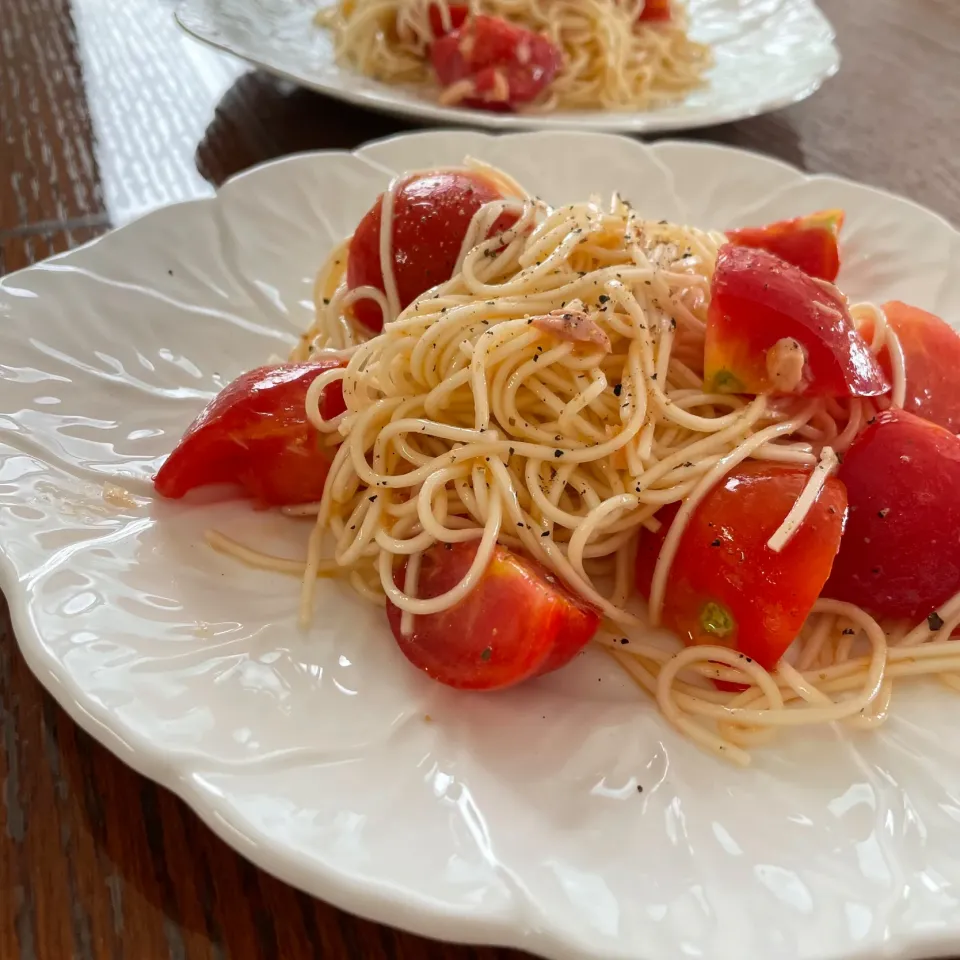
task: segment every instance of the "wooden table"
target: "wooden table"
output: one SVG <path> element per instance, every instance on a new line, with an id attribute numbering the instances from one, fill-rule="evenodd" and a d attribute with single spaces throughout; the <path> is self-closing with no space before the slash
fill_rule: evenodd
<path id="1" fill-rule="evenodd" d="M 440 945 L 352 918 L 289 888 L 251 866 L 214 837 L 180 801 L 127 769 L 71 722 L 34 679 L 20 657 L 4 609 L 0 650 L 0 960 L 271 958 L 302 960 L 314 957 L 519 960 L 516 952 Z M 228 176 L 266 159 L 308 148 L 351 147 L 402 128 L 398 121 L 355 110 L 285 84 L 196 45 L 178 32 L 167 0 L 0 0 L 0 273 L 15 270 L 79 243 L 157 205 L 208 193 Z M 769 116 L 700 132 L 696 136 L 764 151 L 809 170 L 841 174 L 907 195 L 960 223 L 960 4 L 955 0 L 821 0 L 838 31 L 844 62 L 840 75 L 809 101 Z"/>

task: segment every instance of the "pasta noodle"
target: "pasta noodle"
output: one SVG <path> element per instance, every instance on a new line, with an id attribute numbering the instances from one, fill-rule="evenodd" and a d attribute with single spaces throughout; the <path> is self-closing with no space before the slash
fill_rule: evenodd
<path id="1" fill-rule="evenodd" d="M 669 22 L 638 23 L 644 0 L 469 0 L 470 12 L 498 17 L 549 38 L 562 55 L 562 68 L 541 97 L 527 108 L 541 113 L 559 109 L 649 110 L 675 102 L 702 84 L 711 59 L 709 49 L 689 38 L 684 10 L 676 7 Z M 436 86 L 428 52 L 434 36 L 430 10 L 446 24 L 450 23 L 450 0 L 340 0 L 333 6 L 320 9 L 316 21 L 333 32 L 338 58 L 358 68 L 362 73 L 388 83 Z M 468 81 L 437 93 L 443 103 L 457 103 L 471 94 Z"/>
<path id="2" fill-rule="evenodd" d="M 311 618 L 316 577 L 342 575 L 364 596 L 382 604 L 386 598 L 403 612 L 401 629 L 409 634 L 414 618 L 451 607 L 473 590 L 498 544 L 522 551 L 543 564 L 606 618 L 598 641 L 653 699 L 667 720 L 698 743 L 739 764 L 749 763 L 749 749 L 784 728 L 841 721 L 868 728 L 884 720 L 896 678 L 930 674 L 960 689 L 960 649 L 949 638 L 960 623 L 960 595 L 941 608 L 937 624 L 882 625 L 854 605 L 819 599 L 794 647 L 772 673 L 727 646 L 670 647 L 651 638 L 648 626 L 658 624 L 668 574 L 686 523 L 703 497 L 736 466 L 749 458 L 810 467 L 808 485 L 768 544 L 780 551 L 793 536 L 864 420 L 904 396 L 903 353 L 880 308 L 866 303 L 850 308 L 856 323 L 873 323 L 872 350 L 889 349 L 895 376 L 891 399 L 747 398 L 705 390 L 702 358 L 711 276 L 723 234 L 646 219 L 619 196 L 605 207 L 596 199 L 551 209 L 501 171 L 473 163 L 508 198 L 483 205 L 470 223 L 453 277 L 400 310 L 391 244 L 398 177 L 386 192 L 381 210 L 380 257 L 386 293 L 370 288 L 347 291 L 345 244 L 333 252 L 316 277 L 316 321 L 293 352 L 293 361 L 333 352 L 349 363 L 318 375 L 307 394 L 307 417 L 337 448 L 321 502 L 286 511 L 315 519 L 304 564 L 265 556 L 213 532 L 210 545 L 259 568 L 303 575 L 302 619 Z M 418 598 L 419 560 L 432 545 L 480 541 L 468 575 L 441 597 Z M 635 542 L 642 528 L 657 530 L 659 508 L 675 502 L 681 507 L 663 543 L 653 580 L 648 617 L 631 599 Z M 388 322 L 375 337 L 352 322 L 347 307 L 365 296 L 377 302 Z M 341 380 L 347 411 L 326 421 L 319 406 L 325 388 Z M 558 337 L 549 321 L 575 317 L 587 341 Z M 484 240 L 505 209 L 519 215 L 512 228 Z M 742 686 L 729 692 L 712 685 L 712 679 Z M 402 561 L 407 562 L 402 587 L 393 578 Z"/>

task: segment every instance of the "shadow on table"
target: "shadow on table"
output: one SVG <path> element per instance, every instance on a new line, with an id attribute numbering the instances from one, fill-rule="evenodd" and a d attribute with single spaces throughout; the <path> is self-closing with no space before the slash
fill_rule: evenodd
<path id="1" fill-rule="evenodd" d="M 217 186 L 232 176 L 261 162 L 298 152 L 323 149 L 354 149 L 365 142 L 416 128 L 414 124 L 386 115 L 360 109 L 276 78 L 261 71 L 255 71 L 241 76 L 222 98 L 196 152 L 197 167 L 202 176 Z"/>
<path id="2" fill-rule="evenodd" d="M 353 149 L 368 141 L 398 133 L 417 129 L 422 125 L 347 104 L 276 78 L 262 71 L 253 71 L 240 77 L 222 98 L 196 152 L 197 167 L 202 176 L 217 186 L 232 176 L 261 162 L 298 152 L 321 149 Z M 800 167 L 804 167 L 804 158 L 799 139 L 790 122 L 788 111 L 671 136 L 710 141 L 746 148 L 770 155 Z"/>
<path id="3" fill-rule="evenodd" d="M 669 136 L 670 139 L 677 138 L 717 143 L 753 151 L 770 156 L 802 169 L 807 169 L 806 160 L 799 136 L 791 122 L 789 110 L 774 113 L 733 123 L 710 127 Z"/>

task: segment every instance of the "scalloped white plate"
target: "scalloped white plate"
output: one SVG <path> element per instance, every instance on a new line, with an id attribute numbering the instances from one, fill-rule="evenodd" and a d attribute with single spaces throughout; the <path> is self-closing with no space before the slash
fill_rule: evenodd
<path id="1" fill-rule="evenodd" d="M 236 503 L 190 507 L 151 500 L 149 478 L 203 403 L 239 372 L 284 349 L 309 320 L 312 277 L 325 252 L 352 228 L 393 172 L 476 157 L 501 165 L 555 204 L 618 188 L 648 215 L 725 228 L 837 205 L 848 210 L 842 285 L 853 297 L 903 298 L 947 317 L 960 318 L 960 235 L 939 217 L 903 199 L 832 177 L 810 177 L 770 159 L 716 146 L 664 142 L 652 147 L 607 135 L 434 132 L 374 143 L 357 152 L 302 155 L 261 167 L 228 183 L 216 197 L 161 209 L 84 248 L 6 278 L 0 286 L 0 575 L 23 652 L 35 673 L 79 723 L 132 766 L 180 794 L 220 836 L 263 868 L 345 909 L 438 938 L 514 945 L 560 960 L 678 960 L 818 960 L 930 956 L 960 942 L 960 859 L 952 842 L 960 826 L 960 700 L 931 684 L 897 692 L 894 718 L 875 735 L 832 729 L 788 736 L 745 771 L 729 768 L 681 739 L 599 653 L 547 679 L 497 696 L 464 695 L 437 686 L 405 664 L 379 615 L 336 584 L 321 582 L 321 612 L 307 635 L 295 628 L 296 582 L 244 569 L 205 548 L 201 530 L 213 525 L 292 557 L 304 554 L 304 525 Z M 104 481 L 137 495 L 127 506 L 104 497 Z"/>
<path id="2" fill-rule="evenodd" d="M 840 59 L 830 24 L 812 0 L 687 0 L 694 37 L 713 46 L 716 60 L 707 84 L 676 104 L 656 111 L 633 112 L 589 111 L 515 115 L 440 106 L 421 90 L 387 85 L 336 64 L 330 35 L 311 22 L 317 10 L 335 0 L 184 0 L 176 13 L 179 23 L 196 38 L 234 54 L 270 72 L 350 103 L 433 123 L 458 124 L 496 129 L 582 129 L 642 133 L 678 130 L 728 122 L 778 109 L 810 96 L 839 69 Z"/>

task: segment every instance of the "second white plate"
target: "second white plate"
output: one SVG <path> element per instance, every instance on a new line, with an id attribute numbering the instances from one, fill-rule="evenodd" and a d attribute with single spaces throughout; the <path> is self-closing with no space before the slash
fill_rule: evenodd
<path id="1" fill-rule="evenodd" d="M 715 60 L 707 85 L 673 106 L 655 111 L 633 112 L 590 111 L 553 113 L 544 115 L 504 114 L 441 106 L 427 92 L 376 82 L 336 63 L 329 34 L 312 23 L 316 10 L 334 0 L 184 0 L 177 13 L 178 22 L 193 36 L 268 71 L 347 102 L 432 123 L 461 124 L 498 129 L 578 129 L 641 133 L 672 131 L 729 122 L 775 110 L 808 97 L 839 69 L 840 61 L 832 27 L 812 0 L 688 0 L 694 37 L 713 46 Z"/>

